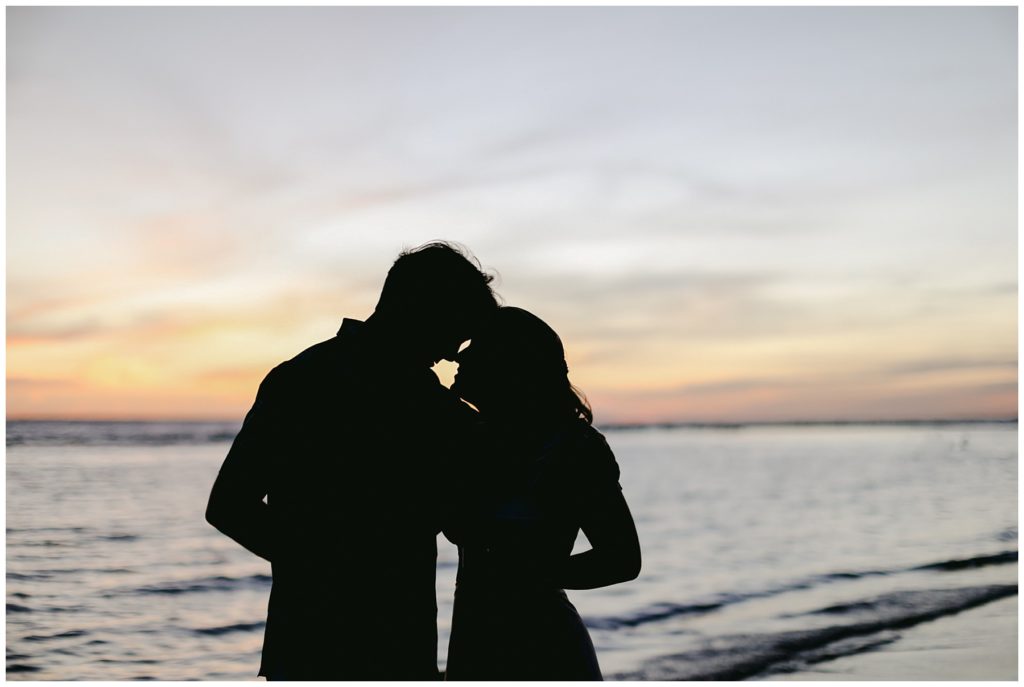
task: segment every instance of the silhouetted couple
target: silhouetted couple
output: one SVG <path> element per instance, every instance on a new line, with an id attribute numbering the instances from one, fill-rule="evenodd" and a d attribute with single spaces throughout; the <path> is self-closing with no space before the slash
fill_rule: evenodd
<path id="1" fill-rule="evenodd" d="M 208 522 L 272 564 L 273 578 L 260 674 L 274 680 L 438 680 L 435 577 L 437 532 L 441 531 L 459 547 L 459 568 L 446 678 L 481 680 L 601 680 L 595 652 L 584 625 L 563 590 L 595 588 L 636 578 L 641 554 L 633 521 L 618 484 L 618 466 L 603 437 L 589 425 L 593 415 L 569 382 L 561 340 L 543 321 L 522 309 L 497 306 L 488 275 L 451 243 L 432 243 L 400 255 L 388 273 L 376 310 L 365 322 L 345 318 L 338 334 L 274 368 L 265 378 L 213 486 L 207 513 Z M 442 358 L 460 363 L 451 391 L 442 386 L 430 368 Z M 581 527 L 593 547 L 583 554 L 570 555 Z"/>

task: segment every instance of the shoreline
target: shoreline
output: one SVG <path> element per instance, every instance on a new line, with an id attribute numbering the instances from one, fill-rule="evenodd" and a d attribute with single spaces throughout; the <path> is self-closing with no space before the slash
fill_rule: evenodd
<path id="1" fill-rule="evenodd" d="M 1018 596 L 1014 595 L 889 633 L 880 633 L 875 644 L 863 651 L 842 656 L 789 672 L 775 672 L 750 679 L 774 681 L 951 681 L 1016 681 L 1018 677 Z"/>

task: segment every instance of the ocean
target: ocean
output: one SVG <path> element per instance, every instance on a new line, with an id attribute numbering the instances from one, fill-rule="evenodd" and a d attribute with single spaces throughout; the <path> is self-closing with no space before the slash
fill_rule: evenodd
<path id="1" fill-rule="evenodd" d="M 801 425 L 608 429 L 604 432 L 621 465 L 621 483 L 636 520 L 645 559 L 638 580 L 602 589 L 568 592 L 589 627 L 606 679 L 796 679 L 909 642 L 941 655 L 946 635 L 921 630 L 974 607 L 992 609 L 1016 630 L 1003 605 L 1017 596 L 1017 423 L 921 424 Z M 7 678 L 31 680 L 256 680 L 270 579 L 270 565 L 250 554 L 204 522 L 208 491 L 238 425 L 230 423 L 173 423 L 8 422 L 7 429 Z M 440 536 L 437 582 L 440 668 L 444 666 L 457 560 L 456 548 Z M 941 662 L 924 661 L 903 679 L 942 679 Z"/>

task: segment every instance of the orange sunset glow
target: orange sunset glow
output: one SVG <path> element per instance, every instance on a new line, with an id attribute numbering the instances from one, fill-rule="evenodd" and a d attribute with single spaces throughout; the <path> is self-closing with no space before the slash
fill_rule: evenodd
<path id="1" fill-rule="evenodd" d="M 241 419 L 269 368 L 335 333 L 343 317 L 367 317 L 398 251 L 437 238 L 461 242 L 498 276 L 495 287 L 506 303 L 530 309 L 552 325 L 565 342 L 572 381 L 588 395 L 598 423 L 1015 418 L 1017 411 L 1017 138 L 1016 9 L 1012 7 L 714 8 L 20 7 L 7 9 L 7 416 L 12 419 Z M 438 374 L 449 382 L 455 365 L 444 363 Z"/>

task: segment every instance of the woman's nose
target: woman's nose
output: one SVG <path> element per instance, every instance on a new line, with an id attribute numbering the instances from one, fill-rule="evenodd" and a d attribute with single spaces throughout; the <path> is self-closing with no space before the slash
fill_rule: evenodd
<path id="1" fill-rule="evenodd" d="M 447 360 L 453 362 L 457 362 L 458 358 L 457 347 L 447 347 L 442 351 L 441 355 L 442 359 Z"/>

